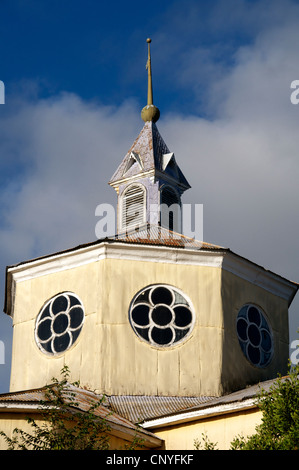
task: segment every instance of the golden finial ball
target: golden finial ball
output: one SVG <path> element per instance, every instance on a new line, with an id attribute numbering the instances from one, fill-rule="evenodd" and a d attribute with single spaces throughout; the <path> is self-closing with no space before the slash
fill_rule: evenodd
<path id="1" fill-rule="evenodd" d="M 147 43 L 151 43 L 151 38 L 147 38 Z"/>
<path id="2" fill-rule="evenodd" d="M 141 112 L 141 117 L 144 122 L 153 121 L 153 122 L 157 122 L 160 116 L 160 112 L 158 108 L 156 106 L 152 105 L 148 105 L 144 107 Z"/>

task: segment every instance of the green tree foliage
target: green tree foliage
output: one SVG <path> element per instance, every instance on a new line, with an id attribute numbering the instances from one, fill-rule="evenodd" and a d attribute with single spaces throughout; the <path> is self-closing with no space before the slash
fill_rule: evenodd
<path id="1" fill-rule="evenodd" d="M 290 371 L 288 377 L 283 377 L 279 376 L 272 386 L 268 391 L 261 390 L 260 394 L 257 397 L 257 404 L 262 413 L 262 419 L 261 424 L 256 427 L 256 433 L 250 436 L 237 436 L 231 443 L 230 450 L 299 450 L 299 364 L 290 367 Z M 217 450 L 216 444 L 210 441 L 204 434 L 202 441 L 195 439 L 194 444 L 196 450 Z"/>
<path id="2" fill-rule="evenodd" d="M 299 450 L 299 364 L 291 367 L 288 377 L 278 377 L 274 384 L 268 392 L 262 390 L 258 398 L 258 405 L 263 414 L 261 424 L 256 427 L 256 433 L 246 438 L 238 436 L 234 440 L 231 445 L 232 450 Z"/>
<path id="3" fill-rule="evenodd" d="M 95 410 L 102 404 L 103 400 L 96 401 L 87 411 L 80 411 L 75 399 L 75 395 L 68 386 L 69 369 L 65 367 L 61 370 L 62 380 L 53 379 L 53 384 L 46 387 L 46 393 L 45 400 L 40 401 L 41 409 L 41 425 L 31 418 L 27 418 L 28 423 L 32 426 L 32 433 L 25 432 L 24 430 L 16 428 L 13 432 L 13 437 L 8 437 L 2 430 L 0 433 L 5 439 L 9 450 L 103 450 L 109 449 L 109 439 L 108 435 L 109 427 L 105 419 L 95 415 Z M 78 382 L 70 385 L 79 386 Z"/>
<path id="4" fill-rule="evenodd" d="M 217 450 L 217 443 L 211 443 L 208 437 L 205 433 L 202 433 L 202 440 L 196 439 L 194 441 L 194 446 L 196 450 Z"/>

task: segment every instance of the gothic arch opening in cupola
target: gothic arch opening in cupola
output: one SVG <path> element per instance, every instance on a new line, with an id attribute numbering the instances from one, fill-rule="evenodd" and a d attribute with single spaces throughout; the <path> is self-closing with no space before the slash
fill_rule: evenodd
<path id="1" fill-rule="evenodd" d="M 171 230 L 179 232 L 181 231 L 181 201 L 179 193 L 171 186 L 166 185 L 161 188 L 160 205 L 160 223 L 162 227 L 165 227 Z"/>
<path id="2" fill-rule="evenodd" d="M 120 225 L 122 231 L 130 230 L 142 226 L 146 221 L 146 191 L 145 187 L 141 184 L 132 183 L 125 189 L 121 198 L 121 216 Z"/>

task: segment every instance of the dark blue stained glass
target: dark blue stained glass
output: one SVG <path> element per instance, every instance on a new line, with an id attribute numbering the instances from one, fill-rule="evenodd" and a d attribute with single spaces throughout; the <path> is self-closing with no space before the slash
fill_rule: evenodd
<path id="1" fill-rule="evenodd" d="M 242 318 L 246 319 L 247 322 L 247 318 L 248 306 L 243 306 L 240 310 L 238 314 L 238 318 Z"/>
<path id="2" fill-rule="evenodd" d="M 45 342 L 42 344 L 43 348 L 43 350 L 49 353 L 52 353 L 52 339 L 49 341 Z"/>
<path id="3" fill-rule="evenodd" d="M 148 305 L 142 304 L 137 304 L 134 308 L 132 312 L 132 319 L 137 325 L 141 326 L 145 326 L 149 324 L 149 311 L 150 309 Z"/>
<path id="4" fill-rule="evenodd" d="M 175 342 L 177 342 L 181 340 L 188 334 L 190 329 L 188 328 L 184 329 L 176 329 L 175 332 Z"/>
<path id="5" fill-rule="evenodd" d="M 143 302 L 148 302 L 149 300 L 149 295 L 150 289 L 148 289 L 140 293 L 138 297 L 136 298 L 135 303 L 136 304 L 140 302 L 142 303 Z"/>
<path id="6" fill-rule="evenodd" d="M 69 325 L 69 317 L 65 313 L 61 313 L 57 315 L 53 321 L 53 329 L 54 333 L 58 335 L 64 333 L 67 329 Z"/>
<path id="7" fill-rule="evenodd" d="M 50 305 L 48 304 L 45 308 L 41 316 L 40 315 L 40 320 L 41 320 L 47 317 L 50 317 Z"/>
<path id="8" fill-rule="evenodd" d="M 237 330 L 239 337 L 242 341 L 246 341 L 247 339 L 247 327 L 248 325 L 246 320 L 242 318 L 239 318 L 237 321 Z"/>
<path id="9" fill-rule="evenodd" d="M 84 314 L 83 309 L 79 306 L 74 306 L 76 307 L 72 307 L 69 312 L 70 318 L 70 327 L 73 329 L 78 328 L 82 323 L 84 318 Z"/>
<path id="10" fill-rule="evenodd" d="M 168 288 L 159 286 L 155 288 L 152 292 L 151 296 L 152 302 L 154 305 L 158 304 L 162 304 L 171 305 L 173 302 L 173 297 L 171 292 Z"/>
<path id="11" fill-rule="evenodd" d="M 259 328 L 254 324 L 250 324 L 248 327 L 248 338 L 251 344 L 256 347 L 259 346 L 259 345 L 261 341 L 261 337 Z"/>
<path id="12" fill-rule="evenodd" d="M 72 306 L 79 305 L 80 307 L 81 303 L 80 300 L 76 297 L 72 295 L 67 296 L 69 297 L 69 301 L 70 303 L 69 307 L 74 307 Z"/>
<path id="13" fill-rule="evenodd" d="M 159 285 L 155 286 L 149 286 L 137 294 L 135 299 L 132 304 L 129 313 L 130 320 L 136 334 L 151 344 L 163 346 L 169 346 L 179 341 L 192 331 L 193 319 L 193 315 L 192 310 L 186 298 L 178 291 L 170 286 L 164 285 Z M 148 326 L 150 328 L 140 328 Z"/>
<path id="14" fill-rule="evenodd" d="M 258 326 L 260 326 L 261 321 L 261 317 L 258 309 L 254 306 L 250 306 L 248 309 L 248 314 L 247 312 L 248 317 L 248 321 L 254 323 Z"/>
<path id="15" fill-rule="evenodd" d="M 172 311 L 166 306 L 162 305 L 158 305 L 153 309 L 152 314 L 152 319 L 156 325 L 161 326 L 165 326 L 169 324 L 171 322 L 172 318 Z"/>
<path id="16" fill-rule="evenodd" d="M 171 328 L 161 328 L 153 327 L 151 334 L 153 341 L 159 345 L 165 345 L 169 343 L 173 340 L 173 332 Z"/>
<path id="17" fill-rule="evenodd" d="M 81 329 L 76 329 L 78 330 L 73 331 L 70 333 L 72 338 L 72 345 L 75 342 L 79 335 L 80 335 Z"/>
<path id="18" fill-rule="evenodd" d="M 266 352 L 268 352 L 271 350 L 272 346 L 272 341 L 271 336 L 267 330 L 263 329 L 262 328 L 261 333 L 262 338 L 261 345 L 262 349 Z"/>
<path id="19" fill-rule="evenodd" d="M 41 350 L 53 354 L 59 353 L 63 352 L 71 346 L 78 337 L 82 329 L 84 318 L 84 309 L 79 299 L 74 295 L 70 293 L 66 293 L 56 296 L 48 302 L 40 313 L 37 319 L 36 330 L 36 340 Z"/>
<path id="20" fill-rule="evenodd" d="M 265 364 L 269 363 L 270 359 L 271 361 L 271 356 L 272 356 L 271 352 L 264 352 L 261 348 L 260 350 L 261 358 L 260 362 L 262 363 L 260 364 Z"/>
<path id="21" fill-rule="evenodd" d="M 38 337 L 40 340 L 41 341 L 45 341 L 51 338 L 52 334 L 51 327 L 51 319 L 48 319 L 44 320 L 38 325 L 37 332 Z"/>
<path id="22" fill-rule="evenodd" d="M 52 308 L 51 306 L 52 312 L 55 315 L 61 312 L 65 312 L 67 310 L 68 306 L 68 299 L 63 295 L 59 295 L 52 303 Z"/>
<path id="23" fill-rule="evenodd" d="M 149 328 L 136 328 L 136 330 L 138 333 L 144 340 L 149 341 Z"/>
<path id="24" fill-rule="evenodd" d="M 260 352 L 259 348 L 253 346 L 249 344 L 247 349 L 248 355 L 248 356 L 250 360 L 254 365 L 258 365 L 260 361 Z"/>
<path id="25" fill-rule="evenodd" d="M 60 336 L 56 336 L 53 341 L 53 347 L 55 352 L 58 353 L 64 352 L 67 348 L 68 349 L 71 344 L 71 336 L 69 333 L 65 333 L 65 334 Z"/>
<path id="26" fill-rule="evenodd" d="M 174 293 L 175 297 L 175 304 L 184 304 L 188 306 L 188 303 L 186 299 L 179 293 L 175 291 Z"/>
<path id="27" fill-rule="evenodd" d="M 240 309 L 237 320 L 236 328 L 241 348 L 244 354 L 253 365 L 260 367 L 265 367 L 270 362 L 273 351 L 273 342 L 269 327 L 265 318 L 261 310 L 257 307 L 253 305 L 246 305 Z"/>
<path id="28" fill-rule="evenodd" d="M 183 306 L 176 306 L 175 308 L 174 306 L 175 318 L 175 325 L 179 327 L 187 327 L 192 321 L 192 316 L 191 311 L 187 308 Z"/>

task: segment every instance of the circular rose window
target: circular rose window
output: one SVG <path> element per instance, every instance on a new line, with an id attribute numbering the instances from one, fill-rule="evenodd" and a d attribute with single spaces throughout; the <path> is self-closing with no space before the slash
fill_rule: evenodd
<path id="1" fill-rule="evenodd" d="M 247 304 L 242 307 L 238 314 L 236 328 L 240 346 L 244 354 L 251 364 L 258 367 L 264 367 L 268 365 L 272 357 L 273 351 L 273 337 L 269 326 L 261 309 L 255 305 Z"/>
<path id="2" fill-rule="evenodd" d="M 35 329 L 35 340 L 42 352 L 54 355 L 64 352 L 72 346 L 80 334 L 84 320 L 84 308 L 79 298 L 74 293 L 65 292 L 52 297 L 44 306 L 37 317 Z"/>
<path id="3" fill-rule="evenodd" d="M 129 313 L 130 321 L 133 329 L 139 338 L 155 346 L 165 347 L 174 345 L 186 339 L 193 329 L 194 319 L 193 309 L 190 302 L 185 295 L 175 288 L 167 285 L 156 285 L 145 288 L 137 294 L 132 301 Z"/>

